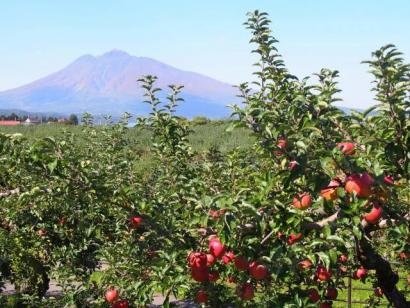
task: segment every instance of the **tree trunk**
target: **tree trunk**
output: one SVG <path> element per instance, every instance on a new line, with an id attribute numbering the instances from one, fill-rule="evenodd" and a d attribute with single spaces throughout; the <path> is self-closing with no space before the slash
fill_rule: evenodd
<path id="1" fill-rule="evenodd" d="M 376 270 L 376 275 L 378 282 L 378 286 L 382 289 L 384 294 L 388 300 L 394 307 L 399 308 L 406 308 L 410 307 L 410 302 L 407 302 L 405 296 L 398 290 L 396 285 L 399 280 L 399 277 L 397 273 L 395 273 L 391 267 L 390 263 L 378 254 L 367 240 L 363 237 L 359 242 L 359 259 L 362 265 L 365 269 L 372 270 Z"/>

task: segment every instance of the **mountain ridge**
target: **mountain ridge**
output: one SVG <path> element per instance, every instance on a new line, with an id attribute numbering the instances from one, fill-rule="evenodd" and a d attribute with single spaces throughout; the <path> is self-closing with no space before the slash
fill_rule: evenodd
<path id="1" fill-rule="evenodd" d="M 7 109 L 21 109 L 34 112 L 82 113 L 82 112 L 119 114 L 126 111 L 138 114 L 145 114 L 150 110 L 141 103 L 143 91 L 136 80 L 143 75 L 155 75 L 159 78 L 156 86 L 165 89 L 168 84 L 179 84 L 184 86 L 182 96 L 186 102 L 182 103 L 178 110 L 181 115 L 191 117 L 197 115 L 204 115 L 212 118 L 225 117 L 230 114 L 230 110 L 224 106 L 236 101 L 236 90 L 229 84 L 198 73 L 179 69 L 167 64 L 148 57 L 137 57 L 120 50 L 115 49 L 98 56 L 88 54 L 81 56 L 60 70 L 30 83 L 7 91 L 0 92 L 0 108 Z M 165 98 L 164 93 L 160 97 Z"/>

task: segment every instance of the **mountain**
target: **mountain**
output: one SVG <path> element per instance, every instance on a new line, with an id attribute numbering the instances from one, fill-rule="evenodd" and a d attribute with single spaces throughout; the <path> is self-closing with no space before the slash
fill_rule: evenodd
<path id="1" fill-rule="evenodd" d="M 20 109 L 30 112 L 54 112 L 63 114 L 89 112 L 96 114 L 106 114 L 117 115 L 126 111 L 134 114 L 146 114 L 149 110 L 149 106 L 143 103 L 143 91 L 136 80 L 144 75 L 154 75 L 159 78 L 156 86 L 166 89 L 169 84 L 185 85 L 181 96 L 185 99 L 178 108 L 179 114 L 189 117 L 197 115 L 203 115 L 213 118 L 219 118 L 228 116 L 230 112 L 226 105 L 236 101 L 237 90 L 230 85 L 197 73 L 181 70 L 150 58 L 132 56 L 123 51 L 113 50 L 100 56 L 84 55 L 63 69 L 50 75 L 26 85 L 0 93 L 0 109 Z M 161 94 L 163 99 L 166 94 Z"/>

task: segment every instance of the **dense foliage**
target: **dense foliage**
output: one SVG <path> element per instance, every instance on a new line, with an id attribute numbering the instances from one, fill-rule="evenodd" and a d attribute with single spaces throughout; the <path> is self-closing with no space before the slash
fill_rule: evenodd
<path id="1" fill-rule="evenodd" d="M 43 138 L 29 143 L 21 134 L 0 134 L 0 283 L 12 282 L 18 292 L 18 297 L 0 296 L 0 304 L 39 306 L 115 307 L 142 306 L 151 302 L 155 293 L 164 293 L 166 306 L 171 294 L 181 298 L 192 298 L 209 306 L 220 307 L 227 304 L 253 307 L 258 303 L 270 307 L 329 307 L 347 276 L 371 282 L 395 307 L 406 307 L 406 299 L 397 288 L 397 276 L 387 260 L 401 261 L 400 271 L 409 270 L 410 174 L 410 69 L 393 46 L 388 45 L 375 52 L 369 64 L 375 79 L 374 88 L 378 105 L 363 113 L 345 114 L 332 105 L 337 101 L 337 72 L 325 69 L 315 75 L 316 83 L 307 78 L 300 80 L 289 73 L 275 46 L 277 42 L 271 35 L 266 13 L 250 13 L 246 25 L 252 33 L 251 43 L 256 45 L 255 53 L 259 54 L 257 83 L 239 85 L 243 106 L 233 106 L 236 126 L 248 127 L 257 139 L 252 149 L 236 149 L 224 154 L 215 148 L 199 152 L 193 150 L 189 142 L 190 126 L 174 114 L 182 87 L 172 85 L 166 102 L 160 102 L 154 76 L 145 76 L 140 81 L 146 92 L 146 102 L 153 108 L 149 117 L 139 119 L 137 126 L 151 131 L 153 164 L 148 172 L 137 167 L 144 153 L 126 138 L 128 113 L 120 124 L 95 128 L 89 115 L 83 117 L 84 142 L 76 143 L 76 136 L 68 132 L 60 138 Z M 50 279 L 57 282 L 63 289 L 60 298 L 44 298 Z M 377 305 L 381 299 L 374 295 L 368 305 Z"/>

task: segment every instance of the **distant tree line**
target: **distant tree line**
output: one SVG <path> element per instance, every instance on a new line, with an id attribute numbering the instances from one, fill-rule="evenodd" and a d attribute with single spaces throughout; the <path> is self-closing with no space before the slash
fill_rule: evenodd
<path id="1" fill-rule="evenodd" d="M 180 116 L 179 119 L 186 124 L 192 126 L 198 126 L 210 124 L 213 125 L 220 125 L 228 123 L 232 120 L 229 119 L 211 119 L 204 116 L 196 116 L 191 119 L 184 117 Z M 43 123 L 59 123 L 73 125 L 78 125 L 80 121 L 76 114 L 72 114 L 67 118 L 62 118 L 50 116 L 45 116 L 39 117 L 37 116 L 31 117 L 29 118 L 41 121 Z M 29 117 L 28 115 L 19 115 L 14 112 L 8 115 L 0 115 L 0 120 L 13 120 L 22 122 L 26 121 Z"/>
<path id="2" fill-rule="evenodd" d="M 232 120 L 230 119 L 210 119 L 204 116 L 196 116 L 189 120 L 187 119 L 182 117 L 180 118 L 184 121 L 186 121 L 186 123 L 192 126 L 198 126 L 210 124 L 215 125 L 221 125 L 227 123 L 228 123 Z"/>
<path id="3" fill-rule="evenodd" d="M 60 123 L 72 125 L 78 125 L 79 121 L 77 115 L 73 114 L 72 114 L 67 118 L 62 118 L 50 116 L 45 116 L 37 117 L 39 116 L 31 117 L 29 118 L 34 119 L 41 121 L 43 123 Z M 19 121 L 22 122 L 26 121 L 29 117 L 29 115 L 19 115 L 13 112 L 14 113 L 12 113 L 8 115 L 0 115 L 0 120 L 4 121 L 5 120 Z"/>

